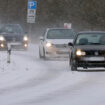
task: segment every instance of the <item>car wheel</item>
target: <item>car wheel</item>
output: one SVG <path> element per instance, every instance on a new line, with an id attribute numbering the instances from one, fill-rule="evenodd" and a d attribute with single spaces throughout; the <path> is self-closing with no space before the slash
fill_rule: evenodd
<path id="1" fill-rule="evenodd" d="M 44 57 L 41 55 L 40 48 L 39 50 L 39 58 L 42 59 Z"/>
<path id="2" fill-rule="evenodd" d="M 46 58 L 45 49 L 43 47 L 43 59 L 46 60 Z"/>
<path id="3" fill-rule="evenodd" d="M 77 66 L 74 64 L 72 58 L 70 61 L 70 65 L 71 71 L 77 71 Z"/>

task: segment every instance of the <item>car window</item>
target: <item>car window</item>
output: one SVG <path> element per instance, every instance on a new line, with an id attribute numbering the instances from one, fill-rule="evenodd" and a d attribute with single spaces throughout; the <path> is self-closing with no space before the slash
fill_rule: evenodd
<path id="1" fill-rule="evenodd" d="M 104 44 L 105 46 L 105 33 L 103 34 L 82 34 L 78 35 L 78 36 L 75 43 L 77 44 L 75 45 L 95 45 L 95 44 L 99 45 L 103 45 Z"/>
<path id="2" fill-rule="evenodd" d="M 72 30 L 68 29 L 51 29 L 53 30 L 49 30 L 47 36 L 48 39 L 73 39 L 74 37 L 74 32 Z"/>

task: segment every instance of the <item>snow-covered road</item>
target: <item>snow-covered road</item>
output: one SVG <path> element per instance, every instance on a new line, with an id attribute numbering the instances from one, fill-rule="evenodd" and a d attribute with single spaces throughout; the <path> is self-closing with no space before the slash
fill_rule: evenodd
<path id="1" fill-rule="evenodd" d="M 28 51 L 13 51 L 12 53 L 11 60 L 11 64 L 7 64 L 7 53 L 5 52 L 0 52 L 0 105 L 105 105 L 105 72 L 74 72 L 72 73 L 69 69 L 68 61 L 67 60 L 63 61 L 64 60 L 44 61 L 39 59 L 38 54 L 38 45 L 31 44 Z"/>

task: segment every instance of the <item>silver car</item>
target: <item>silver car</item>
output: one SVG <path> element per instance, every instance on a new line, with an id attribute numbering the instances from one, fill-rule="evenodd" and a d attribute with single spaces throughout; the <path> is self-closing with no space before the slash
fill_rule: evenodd
<path id="1" fill-rule="evenodd" d="M 72 44 L 74 36 L 74 31 L 72 29 L 58 28 L 48 28 L 44 34 L 44 35 L 40 37 L 39 52 L 40 59 L 41 58 L 45 58 L 43 59 L 54 57 L 67 57 L 69 52 L 68 43 L 69 42 L 71 42 Z"/>

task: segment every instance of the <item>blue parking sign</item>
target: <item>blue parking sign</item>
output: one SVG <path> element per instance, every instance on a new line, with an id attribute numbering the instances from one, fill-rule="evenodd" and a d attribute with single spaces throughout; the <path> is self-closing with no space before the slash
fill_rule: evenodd
<path id="1" fill-rule="evenodd" d="M 28 3 L 28 9 L 36 9 L 37 3 L 38 2 L 34 1 L 29 0 Z"/>

